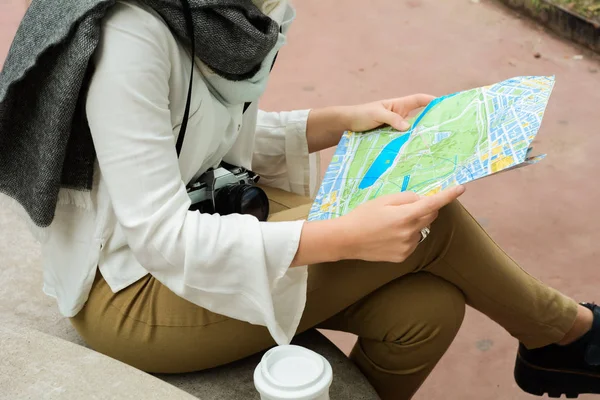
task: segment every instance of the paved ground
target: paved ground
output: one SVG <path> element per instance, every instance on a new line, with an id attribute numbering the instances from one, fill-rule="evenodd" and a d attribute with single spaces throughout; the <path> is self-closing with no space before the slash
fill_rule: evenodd
<path id="1" fill-rule="evenodd" d="M 600 238 L 596 225 L 600 213 L 596 205 L 600 190 L 594 179 L 600 169 L 600 131 L 597 110 L 600 103 L 600 62 L 585 52 L 548 34 L 490 1 L 452 0 L 437 2 L 432 0 L 372 1 L 345 0 L 343 8 L 338 8 L 341 3 L 318 0 L 297 1 L 298 19 L 292 31 L 289 45 L 281 54 L 263 106 L 268 109 L 287 109 L 359 102 L 420 92 L 438 95 L 491 83 L 518 75 L 555 74 L 557 82 L 535 149 L 550 156 L 539 165 L 470 184 L 464 202 L 499 244 L 531 273 L 579 300 L 600 300 L 597 291 L 600 281 L 595 262 L 600 252 L 596 244 Z M 511 376 L 516 341 L 480 314 L 470 311 L 460 334 L 451 349 L 416 398 L 421 399 L 529 399 L 514 384 Z M 0 61 L 5 53 L 24 7 L 24 0 L 0 0 Z M 335 341 L 345 350 L 352 346 L 352 337 L 334 334 Z M 323 156 L 325 168 L 332 154 L 327 151 Z M 9 229 L 0 222 L 0 234 Z"/>

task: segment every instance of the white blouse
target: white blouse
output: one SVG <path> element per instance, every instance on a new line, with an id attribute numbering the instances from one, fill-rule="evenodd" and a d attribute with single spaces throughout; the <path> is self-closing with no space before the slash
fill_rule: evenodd
<path id="1" fill-rule="evenodd" d="M 86 109 L 97 155 L 96 171 L 90 204 L 75 206 L 67 191 L 62 192 L 48 240 L 43 243 L 44 261 L 44 292 L 57 298 L 60 310 L 67 318 L 76 315 L 85 304 L 98 267 L 113 292 L 118 292 L 149 273 L 176 294 L 210 311 L 254 324 L 266 326 L 277 343 L 288 344 L 295 333 L 305 305 L 307 267 L 289 268 L 297 250 L 304 221 L 282 222 L 261 222 L 249 215 L 214 216 L 188 211 L 190 203 L 185 184 L 222 161 L 252 169 L 262 177 L 261 183 L 312 197 L 319 185 L 317 156 L 308 154 L 305 128 L 309 110 L 269 114 L 258 110 L 255 104 L 266 84 L 272 59 L 283 43 L 295 11 L 283 0 L 272 14 L 281 16 L 282 33 L 277 45 L 264 63 L 263 69 L 251 80 L 240 82 L 225 81 L 196 60 L 193 95 L 189 121 L 181 157 L 177 158 L 175 145 L 186 101 L 191 62 L 188 50 L 178 43 L 162 19 L 152 11 L 130 1 L 120 1 L 104 19 L 101 41 L 94 62 L 95 71 L 89 89 Z M 241 112 L 245 101 L 255 101 L 246 113 Z"/>

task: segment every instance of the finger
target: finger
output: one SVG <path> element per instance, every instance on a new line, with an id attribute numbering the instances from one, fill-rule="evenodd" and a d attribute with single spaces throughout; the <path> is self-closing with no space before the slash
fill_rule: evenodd
<path id="1" fill-rule="evenodd" d="M 390 194 L 378 197 L 375 201 L 378 201 L 386 205 L 402 205 L 414 203 L 420 200 L 422 198 L 414 192 L 401 192 L 399 193 Z"/>
<path id="2" fill-rule="evenodd" d="M 382 107 L 378 112 L 376 118 L 378 122 L 389 125 L 395 129 L 399 131 L 405 131 L 409 129 L 410 125 L 401 115 Z"/>
<path id="3" fill-rule="evenodd" d="M 409 205 L 411 208 L 410 212 L 417 219 L 435 212 L 455 200 L 465 192 L 464 186 L 457 186 L 445 190 L 431 196 L 421 198 L 420 200 Z"/>
<path id="4" fill-rule="evenodd" d="M 422 228 L 428 227 L 436 220 L 439 214 L 439 212 L 437 211 L 422 217 L 417 220 L 416 225 L 419 229 L 424 229 Z"/>
<path id="5" fill-rule="evenodd" d="M 409 252 L 412 254 L 416 249 L 420 242 L 421 242 L 422 236 L 420 231 L 415 232 L 411 237 L 409 246 Z"/>
<path id="6" fill-rule="evenodd" d="M 411 245 L 418 245 L 419 243 L 422 239 L 422 235 L 420 230 L 416 232 L 415 233 L 411 238 Z"/>
<path id="7" fill-rule="evenodd" d="M 426 107 L 430 102 L 437 97 L 431 95 L 425 94 L 415 94 L 401 98 L 403 107 L 407 113 L 415 109 Z"/>

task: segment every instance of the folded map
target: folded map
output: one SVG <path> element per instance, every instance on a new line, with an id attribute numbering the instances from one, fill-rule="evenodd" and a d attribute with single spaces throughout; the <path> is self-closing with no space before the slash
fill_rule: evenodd
<path id="1" fill-rule="evenodd" d="M 430 195 L 452 186 L 462 184 L 500 172 L 535 163 L 543 159 L 544 155 L 530 156 L 531 144 L 539 129 L 554 83 L 554 76 L 527 76 L 513 78 L 496 84 L 452 94 L 435 99 L 414 118 L 410 129 L 406 132 L 400 132 L 388 126 L 366 132 L 348 132 L 344 133 L 326 173 L 309 215 L 309 220 L 322 220 L 334 218 L 345 214 L 366 201 L 386 194 L 409 191 L 424 195 Z"/>

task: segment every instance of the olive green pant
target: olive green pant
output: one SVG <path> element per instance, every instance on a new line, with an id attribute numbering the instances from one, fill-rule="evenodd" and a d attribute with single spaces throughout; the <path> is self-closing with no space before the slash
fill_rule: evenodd
<path id="1" fill-rule="evenodd" d="M 408 260 L 400 264 L 347 261 L 309 266 L 307 302 L 299 332 L 315 327 L 351 332 L 360 337 L 350 355 L 384 400 L 411 398 L 445 352 L 459 330 L 467 304 L 484 313 L 529 347 L 538 347 L 559 341 L 572 326 L 577 312 L 577 304 L 529 275 L 504 253 L 460 204 L 455 202 L 440 211 L 438 219 L 432 224 L 431 233 Z M 166 373 L 197 371 L 229 363 L 265 349 L 275 344 L 265 328 L 214 314 L 177 296 L 149 275 L 115 295 L 102 278 L 98 275 L 85 307 L 71 322 L 92 348 L 147 372 Z M 307 218 L 310 200 L 284 192 L 267 190 L 271 200 L 272 220 L 291 220 Z"/>

